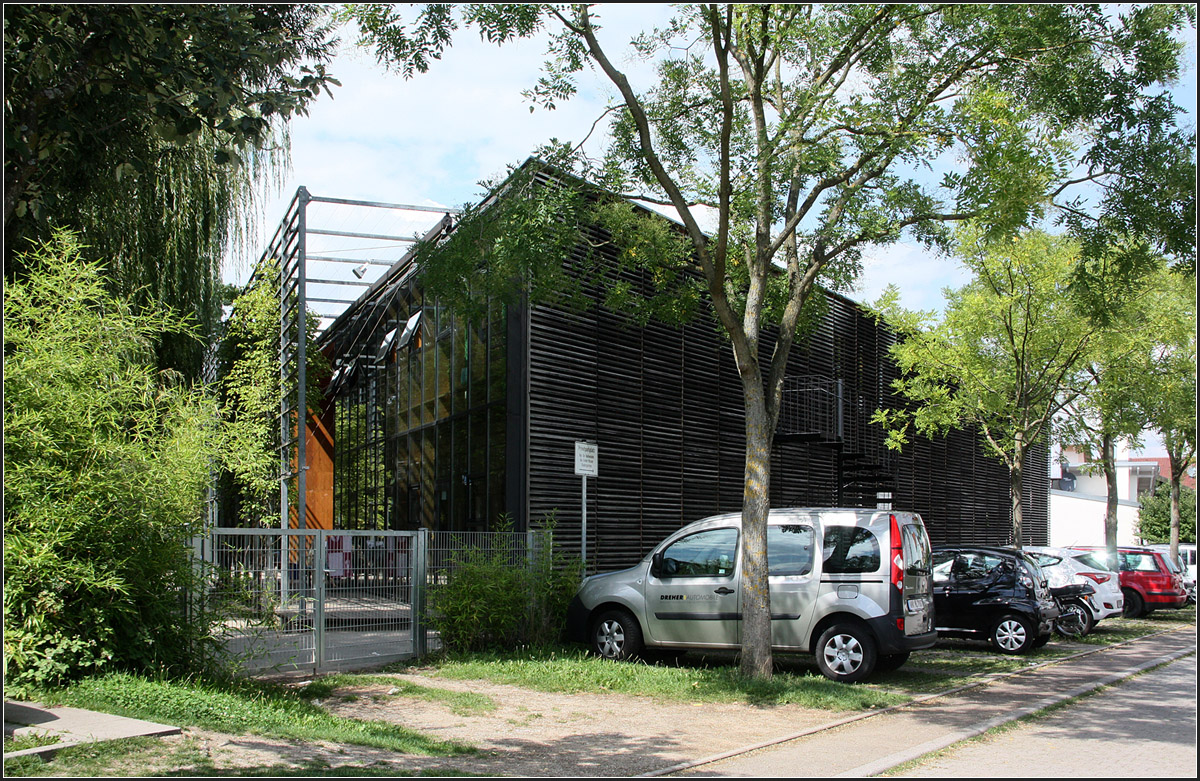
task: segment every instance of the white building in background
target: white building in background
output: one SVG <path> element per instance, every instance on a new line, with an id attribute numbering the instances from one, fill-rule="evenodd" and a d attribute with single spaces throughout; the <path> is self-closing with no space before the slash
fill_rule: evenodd
<path id="1" fill-rule="evenodd" d="M 1051 453 L 1051 485 L 1049 507 L 1049 538 L 1051 546 L 1088 545 L 1105 545 L 1104 527 L 1107 499 L 1107 484 L 1100 464 L 1089 460 L 1084 453 L 1069 447 L 1059 448 L 1056 444 Z M 1124 442 L 1116 446 L 1116 467 L 1118 488 L 1117 527 L 1117 545 L 1138 545 L 1139 496 L 1153 491 L 1159 476 L 1159 461 L 1154 458 L 1135 457 Z"/>

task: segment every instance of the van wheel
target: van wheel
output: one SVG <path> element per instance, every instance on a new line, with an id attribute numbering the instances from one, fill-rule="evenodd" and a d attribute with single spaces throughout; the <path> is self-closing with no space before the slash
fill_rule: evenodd
<path id="1" fill-rule="evenodd" d="M 1124 604 L 1123 617 L 1128 618 L 1139 618 L 1145 614 L 1145 602 L 1138 592 L 1131 589 L 1124 589 Z"/>
<path id="2" fill-rule="evenodd" d="M 627 660 L 636 656 L 641 652 L 643 643 L 642 633 L 636 619 L 627 611 L 619 609 L 610 609 L 599 614 L 592 624 L 591 638 L 593 650 L 602 657 L 615 660 Z"/>
<path id="3" fill-rule="evenodd" d="M 874 639 L 865 628 L 852 624 L 844 623 L 834 625 L 824 631 L 819 638 L 816 649 L 816 658 L 818 666 L 823 675 L 833 681 L 849 683 L 863 680 L 875 670 L 877 653 Z"/>
<path id="4" fill-rule="evenodd" d="M 993 646 L 1002 653 L 1009 654 L 1019 654 L 1024 653 L 1032 649 L 1037 638 L 1029 622 L 1023 618 L 1014 614 L 1006 614 L 994 623 L 990 637 Z"/>

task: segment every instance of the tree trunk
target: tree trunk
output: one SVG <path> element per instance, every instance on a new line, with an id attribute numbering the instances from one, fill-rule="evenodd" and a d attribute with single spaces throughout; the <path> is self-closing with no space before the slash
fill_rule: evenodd
<path id="1" fill-rule="evenodd" d="M 742 535 L 743 542 L 741 611 L 742 615 L 741 659 L 740 668 L 743 675 L 757 679 L 771 678 L 773 671 L 769 586 L 766 563 L 767 557 L 766 527 L 769 510 L 770 452 L 773 435 L 767 413 L 762 383 L 752 378 L 744 378 L 746 429 L 746 448 Z"/>
<path id="2" fill-rule="evenodd" d="M 1178 558 L 1179 549 L 1181 516 L 1180 497 L 1180 480 L 1173 474 L 1170 483 L 1170 535 L 1169 539 L 1170 549 L 1170 555 L 1173 561 Z"/>
<path id="3" fill-rule="evenodd" d="M 1177 559 L 1181 524 L 1181 484 L 1183 475 L 1186 468 L 1186 460 L 1178 457 L 1172 450 L 1169 454 L 1170 482 L 1170 531 L 1169 535 L 1170 555 L 1173 559 Z"/>
<path id="4" fill-rule="evenodd" d="M 1016 435 L 1013 456 L 1013 461 L 1009 471 L 1010 487 L 1010 496 L 1012 523 L 1012 545 L 1017 548 L 1021 548 L 1023 540 L 1023 508 L 1022 493 L 1023 473 L 1025 461 L 1025 444 L 1022 435 L 1019 431 Z"/>
<path id="5" fill-rule="evenodd" d="M 1107 497 L 1104 524 L 1106 550 L 1110 561 L 1116 562 L 1117 550 L 1117 521 L 1118 489 L 1115 464 L 1115 445 L 1113 436 L 1106 431 L 1101 434 L 1102 463 L 1107 489 Z"/>

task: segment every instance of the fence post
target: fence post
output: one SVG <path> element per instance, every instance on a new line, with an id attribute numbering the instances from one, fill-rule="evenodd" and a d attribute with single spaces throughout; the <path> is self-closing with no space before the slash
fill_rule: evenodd
<path id="1" fill-rule="evenodd" d="M 312 620 L 313 620 L 315 646 L 314 653 L 315 670 L 319 671 L 326 665 L 325 601 L 326 597 L 325 571 L 326 567 L 326 530 L 317 530 L 317 535 L 314 541 L 314 595 L 315 601 Z"/>
<path id="2" fill-rule="evenodd" d="M 192 536 L 191 543 L 191 560 L 193 576 L 189 596 L 187 601 L 188 619 L 193 622 L 198 619 L 200 602 L 202 598 L 201 589 L 203 588 L 204 578 L 203 574 L 204 570 L 202 559 L 203 555 L 203 537 L 197 534 Z"/>
<path id="3" fill-rule="evenodd" d="M 417 531 L 413 541 L 414 551 L 411 576 L 412 588 L 410 610 L 410 620 L 413 654 L 418 657 L 425 655 L 427 648 L 424 614 L 427 592 L 427 569 L 429 538 L 429 530 L 422 528 Z"/>

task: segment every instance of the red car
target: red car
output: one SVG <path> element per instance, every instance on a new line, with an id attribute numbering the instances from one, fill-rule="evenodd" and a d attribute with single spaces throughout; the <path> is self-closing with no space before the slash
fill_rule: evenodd
<path id="1" fill-rule="evenodd" d="M 1146 548 L 1118 547 L 1118 567 L 1121 588 L 1124 596 L 1124 617 L 1141 617 L 1157 609 L 1180 609 L 1186 604 L 1187 596 L 1181 573 L 1160 552 Z M 1077 549 L 1103 552 L 1105 548 L 1088 546 L 1071 546 Z"/>

